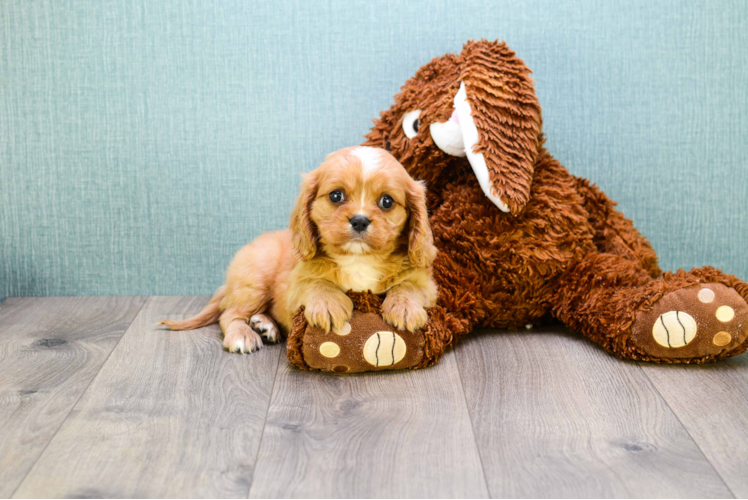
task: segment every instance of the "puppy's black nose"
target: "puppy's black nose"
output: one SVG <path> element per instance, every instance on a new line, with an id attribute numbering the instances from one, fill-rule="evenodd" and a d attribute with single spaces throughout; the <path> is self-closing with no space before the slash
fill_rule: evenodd
<path id="1" fill-rule="evenodd" d="M 353 229 L 357 232 L 362 232 L 366 230 L 370 224 L 370 220 L 366 217 L 361 215 L 356 215 L 350 219 L 350 223 Z"/>

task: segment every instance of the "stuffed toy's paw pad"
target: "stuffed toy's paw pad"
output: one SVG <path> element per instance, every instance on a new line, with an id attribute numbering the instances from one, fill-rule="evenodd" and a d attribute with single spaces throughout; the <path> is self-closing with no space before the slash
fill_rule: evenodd
<path id="1" fill-rule="evenodd" d="M 748 304 L 734 289 L 718 283 L 707 283 L 691 286 L 668 293 L 658 300 L 650 311 L 644 311 L 638 314 L 633 324 L 631 340 L 650 356 L 677 359 L 699 358 L 706 356 L 717 356 L 734 350 L 741 346 L 748 336 Z"/>
<path id="2" fill-rule="evenodd" d="M 419 368 L 434 365 L 453 341 L 452 330 L 454 326 L 443 308 L 435 306 L 426 311 L 428 318 L 424 327 L 413 331 L 400 329 L 389 324 L 383 319 L 383 298 L 368 292 L 349 292 L 345 294 L 351 299 L 354 311 L 348 321 L 328 332 L 307 322 L 304 306 L 295 315 L 287 340 L 287 357 L 291 364 L 302 369 L 344 373 Z"/>
<path id="3" fill-rule="evenodd" d="M 419 364 L 423 357 L 424 338 L 422 332 L 408 332 L 393 327 L 384 322 L 379 314 L 371 312 L 363 312 L 355 310 L 347 328 L 343 327 L 339 332 L 326 332 L 321 328 L 308 325 L 303 335 L 303 357 L 308 366 L 313 369 L 343 373 L 409 368 Z"/>
<path id="4" fill-rule="evenodd" d="M 423 327 L 412 331 L 391 326 L 383 318 L 383 299 L 369 292 L 350 292 L 346 294 L 352 301 L 354 309 L 350 320 L 328 332 L 308 322 L 303 306 L 296 315 L 287 339 L 287 357 L 294 366 L 303 369 L 343 373 L 349 373 L 425 367 L 436 363 L 454 338 L 446 321 L 445 311 L 437 306 L 427 310 L 428 320 Z"/>

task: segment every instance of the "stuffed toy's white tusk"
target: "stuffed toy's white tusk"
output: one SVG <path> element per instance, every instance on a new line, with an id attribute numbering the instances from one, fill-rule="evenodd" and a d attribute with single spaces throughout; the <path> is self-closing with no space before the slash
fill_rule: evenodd
<path id="1" fill-rule="evenodd" d="M 443 151 L 451 156 L 464 157 L 466 156 L 465 148 L 463 142 L 463 134 L 459 125 L 456 120 L 451 119 L 446 122 L 434 122 L 429 126 L 430 133 L 436 145 Z"/>

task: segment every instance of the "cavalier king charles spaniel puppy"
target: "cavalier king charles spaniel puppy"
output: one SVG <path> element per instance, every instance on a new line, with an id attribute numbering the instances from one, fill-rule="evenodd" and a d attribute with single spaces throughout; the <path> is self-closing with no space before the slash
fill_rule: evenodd
<path id="1" fill-rule="evenodd" d="M 438 292 L 430 268 L 436 254 L 426 208 L 424 184 L 413 180 L 398 161 L 385 150 L 371 147 L 351 147 L 330 154 L 318 168 L 304 177 L 288 229 L 264 234 L 238 251 L 228 269 L 225 285 L 219 288 L 207 306 L 195 317 L 181 321 L 163 321 L 170 329 L 180 330 L 198 328 L 218 321 L 224 334 L 224 347 L 233 352 L 252 352 L 262 347 L 262 336 L 271 343 L 280 340 L 280 328 L 289 331 L 294 315 L 302 305 L 308 324 L 337 332 L 348 328 L 353 309 L 352 300 L 344 293 L 348 290 L 386 295 L 383 305 L 383 319 L 395 327 L 412 331 L 422 328 L 428 319 L 425 308 L 434 305 Z"/>

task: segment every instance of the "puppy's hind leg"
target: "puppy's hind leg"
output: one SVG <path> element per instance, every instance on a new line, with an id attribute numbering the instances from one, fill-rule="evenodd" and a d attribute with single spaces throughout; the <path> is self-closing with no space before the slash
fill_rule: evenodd
<path id="1" fill-rule="evenodd" d="M 250 325 L 253 330 L 271 343 L 277 343 L 281 338 L 280 331 L 276 322 L 267 314 L 255 314 L 250 319 Z"/>
<path id="2" fill-rule="evenodd" d="M 291 255 L 291 235 L 287 230 L 264 234 L 238 251 L 227 271 L 225 295 L 222 300 L 220 306 L 223 311 L 219 320 L 224 334 L 224 347 L 232 352 L 252 352 L 261 348 L 263 344 L 260 335 L 248 324 L 253 316 L 262 314 L 272 307 L 273 292 L 285 286 L 283 275 L 287 276 L 287 270 L 281 269 L 282 265 L 290 267 L 293 259 L 281 257 Z M 278 328 L 269 328 L 275 323 L 262 321 L 265 337 L 270 341 L 278 340 Z"/>
<path id="3" fill-rule="evenodd" d="M 223 312 L 219 321 L 224 334 L 223 346 L 230 352 L 245 353 L 250 353 L 259 350 L 263 345 L 260 335 L 253 330 L 247 322 L 246 316 L 233 308 Z"/>

